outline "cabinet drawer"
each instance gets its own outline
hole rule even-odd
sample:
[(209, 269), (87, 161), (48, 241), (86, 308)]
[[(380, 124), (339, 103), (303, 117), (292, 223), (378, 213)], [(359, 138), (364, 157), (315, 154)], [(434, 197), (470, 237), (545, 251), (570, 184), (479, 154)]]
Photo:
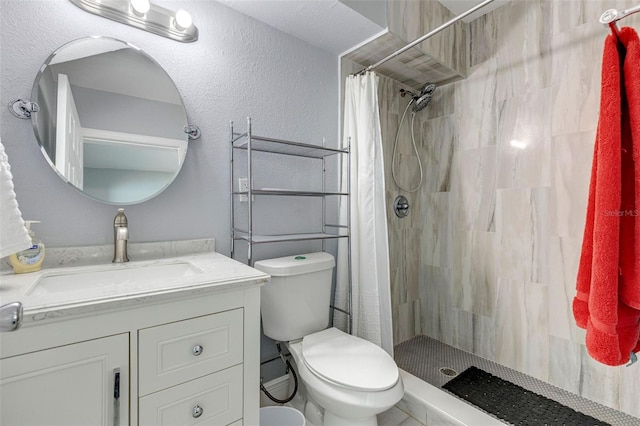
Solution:
[(243, 362), (243, 308), (229, 311), (139, 330), (139, 396), (144, 395), (218, 371)]
[(140, 398), (139, 403), (139, 425), (226, 425), (231, 424), (242, 418), (242, 365), (238, 365), (222, 371)]

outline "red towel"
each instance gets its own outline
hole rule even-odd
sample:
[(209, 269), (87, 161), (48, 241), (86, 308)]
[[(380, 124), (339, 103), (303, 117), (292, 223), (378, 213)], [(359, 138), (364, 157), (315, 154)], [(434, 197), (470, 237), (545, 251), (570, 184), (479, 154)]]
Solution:
[(631, 28), (621, 28), (620, 33), (620, 45), (612, 34), (605, 41), (602, 71), (602, 85), (599, 120), (592, 167), (587, 214), (577, 281), (577, 294), (573, 302), (573, 310), (577, 325), (586, 329), (586, 344), (589, 354), (599, 362), (614, 366), (629, 363), (631, 352), (640, 352), (640, 41), (636, 32)]

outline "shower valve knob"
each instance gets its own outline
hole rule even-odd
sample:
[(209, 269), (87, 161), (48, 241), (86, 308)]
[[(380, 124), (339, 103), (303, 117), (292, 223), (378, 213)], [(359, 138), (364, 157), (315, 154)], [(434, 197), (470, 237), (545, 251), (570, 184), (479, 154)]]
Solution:
[(394, 211), (397, 217), (402, 218), (406, 217), (409, 213), (409, 203), (405, 196), (398, 196), (394, 202)]

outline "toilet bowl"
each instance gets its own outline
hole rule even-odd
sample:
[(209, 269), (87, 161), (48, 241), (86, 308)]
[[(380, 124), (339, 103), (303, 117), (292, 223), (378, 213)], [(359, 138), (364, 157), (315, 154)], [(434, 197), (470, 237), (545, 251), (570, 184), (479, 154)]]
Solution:
[(301, 340), (287, 344), (296, 364), (298, 373), (305, 385), (310, 398), (324, 409), (324, 426), (377, 426), (376, 415), (394, 406), (403, 396), (404, 388), (395, 362), (384, 350), (365, 340), (345, 333), (335, 328), (331, 328), (306, 336)]
[(328, 328), (329, 322), (332, 276), (335, 260), (330, 254), (322, 252), (257, 261), (254, 267), (271, 275), (271, 280), (261, 288), (261, 314), (264, 334), (274, 340), (287, 344), (296, 364), (299, 375), (310, 398), (324, 410), (324, 426), (377, 426), (376, 415), (392, 407), (402, 398), (404, 391), (398, 368), (391, 356), (377, 345), (334, 328)]

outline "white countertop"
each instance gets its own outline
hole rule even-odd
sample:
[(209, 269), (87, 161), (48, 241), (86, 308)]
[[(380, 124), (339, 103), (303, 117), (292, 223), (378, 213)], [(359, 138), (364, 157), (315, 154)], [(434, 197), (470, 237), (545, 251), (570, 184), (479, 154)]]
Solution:
[[(98, 310), (133, 306), (138, 304), (164, 300), (230, 290), (259, 285), (269, 280), (269, 275), (215, 252), (115, 264), (111, 263), (72, 267), (50, 268), (28, 274), (16, 274), (12, 271), (0, 271), (0, 305), (18, 301), (23, 304), (23, 324)], [(88, 282), (63, 291), (57, 291), (55, 284), (46, 290), (39, 286), (43, 279), (64, 275), (72, 275), (76, 278), (84, 273), (88, 274), (116, 272), (123, 270), (131, 273), (120, 273), (121, 278), (129, 275), (137, 277), (133, 279), (119, 279), (112, 282), (103, 280), (98, 285)], [(159, 276), (150, 272), (151, 278), (147, 278), (140, 268), (146, 268), (150, 271), (154, 268), (177, 264), (190, 270), (185, 276), (173, 277)]]

